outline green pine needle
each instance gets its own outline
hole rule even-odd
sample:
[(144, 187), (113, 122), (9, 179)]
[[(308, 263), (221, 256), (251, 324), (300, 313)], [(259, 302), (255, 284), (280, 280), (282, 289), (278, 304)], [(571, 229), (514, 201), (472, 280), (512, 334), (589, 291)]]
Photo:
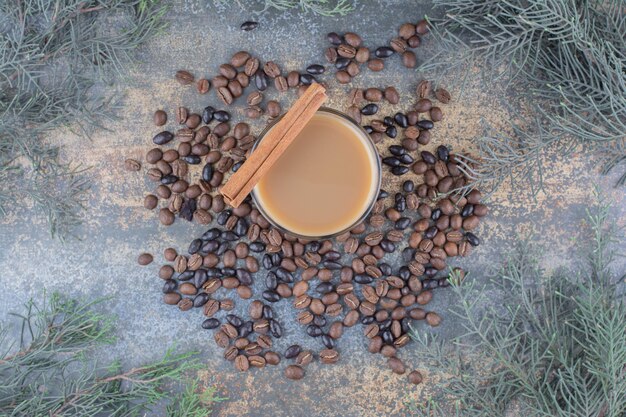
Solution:
[(180, 397), (171, 400), (171, 395), (163, 386), (184, 381), (187, 373), (199, 369), (200, 365), (194, 357), (195, 353), (176, 354), (170, 348), (161, 360), (125, 371), (117, 361), (102, 367), (92, 359), (94, 349), (113, 342), (113, 318), (95, 312), (94, 306), (104, 300), (87, 303), (67, 300), (55, 293), (41, 307), (31, 301), (26, 306), (24, 314), (15, 314), (21, 321), (20, 342), (12, 341), (8, 327), (0, 326), (0, 415), (20, 417), (45, 416), (51, 417), (104, 415), (114, 417), (143, 415), (159, 404), (169, 399), (168, 415), (173, 417), (192, 416), (196, 417), (209, 415), (212, 404), (224, 400), (216, 395), (212, 386), (199, 395), (197, 382), (192, 382)]
[[(462, 285), (452, 285), (458, 301), (453, 303), (452, 314), (463, 326), (466, 334), (447, 342), (413, 331), (421, 356), (432, 371), (451, 375), (434, 397), (412, 404), (416, 415), (434, 417), (454, 416), (475, 417), (495, 417), (511, 415), (526, 415), (530, 417), (567, 417), (574, 416), (607, 417), (624, 417), (626, 413), (626, 299), (623, 292), (623, 274), (613, 270), (617, 255), (612, 248), (619, 231), (613, 227), (608, 205), (600, 199), (598, 205), (587, 214), (588, 228), (577, 245), (587, 263), (548, 274), (540, 268), (538, 247), (523, 240), (490, 282), (483, 286), (475, 280), (465, 280)], [(492, 300), (497, 297), (502, 298), (495, 306)]]
[(101, 94), (102, 87), (126, 73), (125, 68), (132, 61), (137, 48), (152, 36), (162, 31), (165, 26), (163, 19), (166, 8), (157, 0), (113, 0), (104, 2), (96, 0), (8, 0), (0, 2), (0, 214), (11, 211), (20, 213), (32, 206), (47, 217), (51, 235), (63, 238), (71, 235), (82, 220), (83, 210), (90, 184), (82, 167), (59, 159), (60, 148), (48, 142), (47, 137), (52, 130), (61, 127), (71, 127), (84, 136), (111, 116), (116, 104)]
[[(440, 46), (440, 51), (420, 68), (435, 71), (439, 78), (477, 64), (487, 68), (484, 72), (490, 80), (501, 80), (513, 88), (512, 95), (536, 116), (512, 127), (512, 135), (496, 133), (488, 127), (486, 136), (478, 139), (479, 147), (477, 157), (481, 165), (475, 169), (467, 169), (469, 176), (477, 181), (481, 188), (497, 189), (506, 180), (530, 185), (533, 195), (543, 188), (542, 159), (546, 151), (553, 150), (566, 154), (575, 149), (582, 149), (601, 156), (601, 172), (606, 173), (626, 163), (626, 11), (623, 0), (598, 1), (594, 0), (442, 0), (436, 4), (444, 16), (439, 19), (430, 19), (433, 24), (432, 34)], [(618, 180), (618, 184), (626, 184), (626, 173)]]

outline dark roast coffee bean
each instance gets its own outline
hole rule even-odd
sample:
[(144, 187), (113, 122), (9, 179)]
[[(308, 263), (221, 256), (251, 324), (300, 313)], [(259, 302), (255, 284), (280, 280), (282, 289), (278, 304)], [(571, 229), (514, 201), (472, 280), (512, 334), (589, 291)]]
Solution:
[(366, 116), (373, 115), (377, 113), (379, 109), (378, 105), (374, 103), (371, 103), (366, 105), (361, 109), (361, 113)]
[(181, 159), (189, 164), (195, 165), (200, 164), (201, 160), (200, 156), (196, 155), (189, 155), (187, 156), (181, 158)]
[(392, 145), (388, 147), (388, 150), (394, 155), (399, 157), (400, 156), (407, 154), (407, 152), (402, 146), (398, 145)]
[(201, 307), (208, 302), (210, 298), (209, 294), (205, 293), (201, 293), (197, 295), (196, 295), (193, 300), (193, 306), (196, 307)]
[(379, 263), (379, 268), (380, 268), (384, 275), (391, 275), (392, 273), (392, 268), (389, 264), (385, 263), (381, 263), (380, 265)]
[(329, 349), (333, 349), (335, 345), (335, 343), (334, 339), (329, 336), (328, 334), (325, 334), (321, 336), (321, 340), (325, 347)]
[(364, 274), (358, 274), (354, 277), (354, 281), (357, 283), (362, 284), (368, 284), (372, 282), (373, 282), (373, 278), (368, 275)]
[(324, 66), (318, 64), (314, 64), (307, 67), (306, 70), (309, 74), (316, 75), (322, 74), (326, 71), (325, 70)]
[(221, 269), (221, 272), (223, 276), (231, 276), (236, 274), (236, 270), (233, 268), (227, 267), (225, 267)]
[(339, 270), (341, 269), (343, 265), (341, 263), (333, 261), (324, 261), (322, 264), (324, 268), (331, 270)]
[(204, 270), (198, 270), (196, 271), (195, 271), (193, 279), (194, 285), (197, 288), (202, 288), (203, 285), (207, 282), (208, 278), (207, 272)]
[(313, 324), (318, 326), (321, 327), (325, 326), (327, 323), (327, 321), (325, 317), (323, 316), (315, 316), (313, 320)]
[[(272, 266), (277, 266), (281, 264), (282, 258), (280, 254), (278, 253), (273, 253), (271, 256)], [(290, 276), (286, 278), (282, 276), (285, 271), (287, 271), (282, 268), (277, 272), (278, 277), (282, 280), (287, 280), (287, 281), (284, 282), (293, 282), (288, 280), (291, 279), (292, 281), (293, 278), (290, 274)]]
[(433, 164), (433, 166), (436, 162), (436, 157), (431, 153), (427, 151), (422, 151), (421, 154), (422, 160), (428, 164)]
[(253, 328), (253, 322), (251, 321), (246, 321), (238, 330), (238, 332), (240, 337), (245, 338), (252, 334), (254, 329)]
[[(226, 210), (222, 212), (217, 216), (217, 223), (222, 226), (225, 225), (229, 217), (230, 217), (232, 213), (230, 210)], [(221, 234), (223, 232), (220, 232), (220, 236)]]
[(378, 200), (386, 198), (389, 196), (389, 193), (383, 189), (382, 188), (379, 192), (377, 199)]
[(244, 161), (240, 161), (240, 162), (235, 163), (231, 169), (231, 170), (233, 173), (238, 171), (242, 165), (243, 165)]
[(172, 174), (168, 175), (166, 175), (161, 178), (161, 183), (165, 185), (172, 184), (176, 182), (179, 178), (176, 176)]
[(262, 296), (266, 301), (271, 302), (276, 302), (280, 300), (281, 299), (280, 295), (273, 291), (267, 290), (265, 291), (263, 291)]
[(364, 126), (363, 125), (364, 130), (369, 134), (372, 134), (374, 131), (372, 127), (368, 125)]
[(214, 173), (212, 165), (208, 162), (204, 167), (202, 171), (202, 179), (207, 182), (210, 182), (213, 177), (213, 173)]
[(257, 90), (262, 91), (266, 90), (268, 86), (268, 83), (267, 76), (265, 73), (262, 69), (258, 69), (255, 74), (254, 77), (255, 85), (257, 89)]
[(174, 134), (168, 131), (162, 131), (153, 137), (153, 142), (158, 145), (163, 145), (168, 143), (174, 139)]
[(250, 243), (249, 246), (250, 251), (254, 252), (255, 253), (259, 253), (265, 251), (265, 244), (261, 242), (252, 242), (254, 243)]
[(243, 320), (239, 317), (238, 316), (233, 314), (230, 314), (226, 316), (227, 321), (234, 326), (238, 328), (243, 325)]
[(360, 321), (362, 325), (367, 325), (371, 324), (375, 321), (375, 317), (373, 316), (363, 316)]
[(385, 58), (389, 57), (394, 54), (394, 50), (392, 48), (388, 47), (380, 47), (375, 50), (375, 56), (378, 58)]
[(332, 250), (326, 253), (325, 253), (322, 259), (325, 261), (329, 260), (330, 261), (336, 261), (340, 259), (341, 258), (341, 254), (339, 252)]
[(437, 149), (437, 154), (438, 158), (444, 162), (448, 162), (449, 158), (449, 151), (447, 147), (443, 145), (439, 145)]
[(249, 227), (247, 222), (245, 218), (239, 218), (233, 230), (236, 235), (240, 237), (246, 236)]
[(257, 28), (258, 26), (258, 22), (254, 21), (247, 21), (243, 23), (242, 23), (240, 27), (242, 31), (251, 31)]
[(273, 319), (270, 319), (270, 332), (274, 338), (281, 338), (283, 334), (283, 330), (282, 327), (278, 321)]
[(272, 291), (276, 289), (278, 284), (278, 280), (275, 273), (274, 272), (270, 272), (266, 275), (265, 280), (265, 285), (268, 290), (272, 290)]
[(176, 279), (178, 279), (180, 281), (187, 281), (194, 277), (194, 272), (192, 271), (185, 271), (177, 276)]
[(307, 334), (311, 337), (318, 337), (322, 335), (324, 333), (323, 332), (322, 328), (316, 325), (309, 325), (306, 330)]
[(405, 174), (409, 171), (409, 167), (405, 166), (396, 166), (398, 167), (393, 167), (391, 170), (392, 174), (397, 175), (395, 176), (400, 176)]
[(322, 282), (316, 286), (316, 291), (321, 294), (326, 294), (332, 291), (335, 289), (333, 284), (329, 282)]
[(343, 41), (341, 36), (334, 32), (331, 32), (327, 34), (327, 38), (330, 43), (334, 45), (340, 45)]
[(194, 239), (190, 244), (188, 249), (188, 253), (191, 255), (197, 253), (200, 249), (203, 243), (204, 242), (200, 239)]
[(387, 117), (384, 117), (383, 122), (385, 126), (390, 127), (388, 126), (393, 126), (394, 122), (394, 119), (389, 116), (385, 116)]
[(430, 120), (420, 120), (417, 124), (417, 125), (420, 129), (429, 130), (433, 128), (434, 127), (434, 123)]
[[(276, 270), (276, 276), (283, 282), (287, 283), (291, 283), (295, 280), (293, 276), (290, 272), (285, 269), (281, 267)], [(280, 261), (277, 262), (280, 263)]]
[(389, 126), (385, 131), (385, 133), (388, 137), (393, 138), (397, 137), (397, 128), (394, 126)]
[(381, 333), (383, 334), (381, 335), (384, 343), (389, 345), (393, 344), (394, 339), (392, 333), (388, 330), (385, 331)]
[(309, 85), (315, 82), (316, 82), (316, 80), (314, 76), (310, 74), (301, 74), (300, 77), (300, 81), (302, 85)]
[(165, 282), (162, 289), (162, 292), (168, 294), (166, 293), (171, 293), (175, 291), (177, 287), (177, 283), (176, 280), (170, 279), (169, 279), (165, 281)]
[(400, 193), (396, 193), (394, 197), (395, 203), (395, 208), (397, 211), (402, 212), (406, 210), (406, 198)]
[(397, 230), (404, 230), (408, 227), (410, 226), (412, 220), (408, 217), (403, 217), (399, 219), (399, 220), (395, 222), (394, 227)]
[(401, 165), (401, 163), (399, 159), (395, 157), (386, 157), (382, 159), (382, 163), (385, 165), (392, 167), (396, 167)]
[(208, 124), (212, 121), (214, 117), (215, 110), (212, 106), (208, 106), (203, 109), (202, 117), (202, 121), (204, 124)]
[(234, 232), (230, 231), (223, 231), (221, 234), (221, 238), (226, 241), (235, 241), (239, 239), (239, 238)]
[(249, 286), (253, 284), (253, 282), (252, 275), (247, 270), (240, 268), (239, 267), (236, 271), (236, 275), (239, 280), (241, 284)]
[(200, 237), (204, 241), (215, 240), (216, 238), (220, 236), (221, 231), (216, 228), (212, 228), (208, 230)]
[(466, 204), (463, 208), (461, 212), (461, 216), (464, 217), (468, 217), (472, 215), (474, 210), (474, 206), (471, 204)]
[(301, 352), (301, 348), (299, 345), (295, 344), (288, 347), (285, 352), (284, 355), (285, 358), (290, 359), (295, 358)]
[(394, 116), (394, 120), (399, 126), (403, 128), (407, 128), (409, 126), (408, 119), (406, 115), (402, 113), (396, 113)]
[(380, 244), (380, 245), (384, 252), (389, 253), (391, 253), (395, 251), (396, 247), (396, 245), (392, 242), (386, 239), (383, 239)]
[(274, 311), (270, 306), (266, 305), (264, 305), (262, 311), (262, 317), (266, 319), (273, 319), (274, 317)]
[(407, 153), (408, 154), (401, 155), (399, 158), (401, 163), (402, 162), (404, 164), (412, 164), (414, 161), (413, 157)]
[(465, 235), (466, 238), (469, 243), (473, 246), (477, 246), (480, 244), (480, 240), (477, 236), (470, 232), (467, 232)]
[(431, 219), (436, 221), (441, 217), (442, 213), (441, 209), (440, 208), (436, 208), (436, 209), (432, 211), (431, 218)]
[(410, 180), (408, 180), (403, 183), (402, 187), (404, 192), (410, 193), (414, 191), (415, 187), (414, 182)]
[(222, 110), (218, 111), (216, 111), (213, 116), (216, 121), (221, 122), (226, 122), (230, 121), (231, 117), (230, 113), (226, 111)]
[(220, 323), (219, 319), (215, 318), (210, 318), (205, 320), (204, 320), (202, 324), (202, 328), (207, 329), (215, 329), (220, 326), (221, 323)]

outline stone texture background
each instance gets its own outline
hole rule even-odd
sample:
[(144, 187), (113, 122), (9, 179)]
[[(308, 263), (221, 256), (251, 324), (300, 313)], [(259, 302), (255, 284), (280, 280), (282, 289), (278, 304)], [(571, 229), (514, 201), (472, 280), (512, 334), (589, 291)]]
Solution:
[[(161, 107), (173, 117), (174, 108), (182, 104), (197, 112), (208, 104), (218, 104), (214, 94), (198, 95), (193, 87), (182, 87), (172, 79), (176, 69), (188, 69), (199, 77), (211, 77), (234, 52), (245, 48), (265, 60), (273, 59), (285, 69), (302, 69), (313, 63), (324, 63), (325, 34), (330, 31), (360, 33), (368, 46), (382, 45), (395, 36), (398, 26), (405, 21), (416, 21), (432, 10), (423, 2), (392, 0), (364, 0), (349, 17), (327, 18), (292, 11), (283, 13), (242, 11), (237, 5), (216, 7), (207, 0), (176, 0), (169, 14), (170, 28), (139, 51), (140, 62), (132, 68), (128, 77), (109, 89), (121, 99), (120, 119), (107, 124), (108, 130), (97, 131), (91, 140), (77, 136), (68, 130), (60, 131), (49, 140), (65, 144), (66, 157), (88, 166), (95, 185), (89, 199), (86, 221), (80, 232), (83, 240), (62, 244), (48, 237), (42, 218), (22, 213), (12, 214), (0, 220), (0, 317), (4, 318), (31, 297), (41, 298), (45, 289), (85, 298), (112, 297), (100, 308), (118, 317), (117, 344), (98, 354), (104, 361), (119, 355), (127, 367), (160, 358), (166, 348), (175, 345), (179, 351), (197, 350), (206, 367), (200, 374), (209, 383), (216, 384), (221, 395), (230, 398), (213, 413), (220, 416), (407, 416), (406, 401), (419, 398), (422, 389), (435, 390), (442, 375), (424, 373), (428, 382), (416, 388), (387, 370), (383, 358), (367, 354), (365, 341), (358, 326), (348, 330), (338, 345), (343, 359), (335, 366), (308, 365), (306, 379), (294, 383), (282, 377), (283, 366), (238, 374), (214, 344), (211, 332), (201, 330), (202, 313), (198, 310), (182, 313), (161, 303), (161, 282), (156, 275), (163, 249), (169, 246), (185, 250), (190, 240), (205, 231), (205, 227), (178, 220), (170, 229), (159, 225), (155, 213), (142, 209), (143, 196), (153, 187), (141, 174), (126, 173), (122, 168), (125, 157), (142, 159), (156, 130), (151, 121), (153, 111)], [(574, 248), (594, 184), (599, 184), (614, 205), (614, 215), (620, 225), (625, 225), (624, 190), (611, 188), (615, 177), (599, 177), (584, 154), (568, 156), (546, 155), (545, 192), (534, 199), (524, 190), (505, 186), (490, 198), (491, 213), (477, 231), (485, 243), (459, 264), (472, 271), (475, 279), (483, 279), (481, 273), (496, 265), (518, 235), (533, 232), (545, 247), (544, 267), (551, 269), (577, 260)], [(471, 149), (484, 121), (504, 130), (508, 119), (519, 116), (508, 112), (496, 98), (504, 94), (499, 86), (481, 80), (479, 68), (473, 70), (462, 98), (452, 89), (454, 100), (444, 108), (445, 119), (434, 130), (430, 148), (446, 142), (456, 150)], [(425, 75), (402, 67), (396, 56), (382, 73), (363, 72), (352, 85), (363, 87), (396, 85), (402, 95), (401, 103), (393, 108), (383, 106), (381, 115), (409, 108), (413, 103), (414, 86)], [(287, 330), (277, 349), (281, 351), (295, 341), (318, 351), (318, 342), (305, 336), (304, 331), (291, 320), (294, 311), (284, 300), (274, 307)], [(441, 312), (445, 322), (435, 331), (418, 324), (418, 330), (453, 335), (461, 331), (452, 320), (446, 320), (447, 295), (439, 291), (428, 308)], [(331, 85), (329, 107), (346, 109), (345, 88)], [(400, 355), (410, 367), (420, 369), (420, 359), (408, 346)], [(139, 268), (135, 258), (143, 250), (155, 254), (155, 264)], [(260, 21), (260, 28), (250, 33), (239, 31), (239, 24), (248, 19)], [(416, 51), (421, 62), (433, 52), (431, 41)], [(242, 120), (243, 98), (233, 110), (234, 120)], [(279, 98), (285, 109), (295, 95), (291, 93)], [(392, 191), (396, 185), (388, 178), (382, 187)], [(236, 312), (247, 310), (247, 302), (238, 302)], [(253, 129), (257, 134), (263, 126), (258, 122)]]

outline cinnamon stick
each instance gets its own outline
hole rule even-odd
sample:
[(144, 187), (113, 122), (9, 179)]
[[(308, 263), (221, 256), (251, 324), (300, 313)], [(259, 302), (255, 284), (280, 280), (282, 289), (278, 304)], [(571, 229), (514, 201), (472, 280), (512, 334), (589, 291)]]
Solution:
[(239, 206), (263, 176), (272, 166), (303, 129), (326, 99), (325, 88), (319, 84), (315, 83), (309, 86), (305, 92), (294, 104), (289, 110), (266, 135), (258, 146), (245, 162), (229, 179), (220, 191), (226, 202), (235, 208)]

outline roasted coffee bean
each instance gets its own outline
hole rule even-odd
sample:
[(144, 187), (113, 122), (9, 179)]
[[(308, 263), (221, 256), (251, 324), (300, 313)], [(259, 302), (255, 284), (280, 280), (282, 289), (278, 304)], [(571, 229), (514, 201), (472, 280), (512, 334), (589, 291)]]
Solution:
[(384, 46), (386, 47), (380, 47), (375, 50), (375, 56), (378, 58), (387, 58), (394, 54), (394, 50), (392, 48), (388, 47)]
[(330, 48), (327, 48), (324, 54), (326, 59), (329, 63), (335, 63), (338, 57), (337, 50), (337, 49), (333, 47), (328, 47)]
[(340, 45), (343, 41), (342, 37), (336, 33), (335, 32), (331, 32), (327, 34), (327, 38), (330, 43), (334, 45)]
[(480, 240), (477, 236), (470, 232), (466, 232), (465, 236), (467, 240), (472, 246), (476, 246), (480, 245)]
[(256, 88), (260, 91), (263, 91), (267, 89), (268, 83), (267, 76), (263, 70), (262, 69), (258, 69), (254, 75), (254, 79)]
[(285, 377), (292, 380), (299, 380), (303, 378), (305, 374), (304, 369), (297, 365), (290, 365), (286, 367), (285, 372)]
[(436, 99), (445, 104), (449, 103), (451, 97), (450, 93), (446, 90), (442, 88), (438, 88), (435, 92)]
[(392, 167), (391, 171), (393, 175), (400, 176), (405, 174), (409, 171), (409, 167), (403, 166)]
[(222, 110), (218, 111), (215, 111), (213, 114), (214, 119), (219, 122), (226, 122), (230, 121), (231, 117), (230, 113), (226, 111)]
[(361, 114), (365, 115), (366, 116), (370, 116), (374, 114), (378, 113), (378, 105), (374, 104), (375, 103), (371, 103), (366, 105), (361, 109)]
[(404, 51), (402, 54), (402, 62), (405, 67), (410, 68), (415, 68), (417, 65), (417, 58), (414, 52), (412, 51)]
[(399, 96), (400, 97), (398, 92), (394, 87), (390, 86), (384, 90), (384, 96), (387, 101), (391, 104), (396, 105), (394, 104), (398, 104), (399, 100)]
[(288, 347), (285, 352), (284, 355), (285, 358), (290, 359), (295, 358), (301, 351), (301, 349), (300, 345), (295, 344)]
[(185, 70), (180, 70), (175, 73), (175, 78), (180, 84), (184, 85), (188, 85), (194, 82), (194, 76), (189, 72)]
[(158, 145), (163, 145), (168, 143), (174, 139), (174, 135), (171, 132), (167, 131), (162, 131), (153, 137), (153, 142)]
[(309, 74), (315, 75), (319, 75), (324, 73), (325, 72), (325, 68), (321, 65), (317, 64), (314, 64), (307, 67), (306, 70)]
[(280, 300), (281, 299), (280, 295), (273, 291), (267, 290), (265, 291), (263, 291), (262, 296), (266, 301), (271, 302), (276, 302)]
[(390, 42), (390, 46), (394, 51), (398, 53), (402, 53), (405, 52), (408, 47), (407, 41), (400, 37), (399, 37), (392, 39)]
[[(389, 137), (394, 139), (397, 135), (397, 130), (395, 126), (390, 126), (385, 130), (385, 134)], [(407, 170), (408, 172), (408, 167)]]
[(333, 349), (335, 346), (335, 342), (329, 335), (325, 334), (320, 337), (323, 345), (328, 349)]
[(434, 123), (432, 121), (428, 120), (420, 120), (417, 124), (417, 125), (420, 129), (429, 130), (433, 128), (434, 127)]
[(242, 31), (251, 31), (257, 28), (258, 26), (258, 22), (252, 21), (247, 21), (243, 23), (242, 23), (240, 27)]
[(369, 69), (372, 71), (377, 72), (382, 71), (384, 68), (384, 63), (382, 59), (375, 58), (377, 59), (370, 59), (367, 64)]
[(346, 71), (342, 71), (344, 70), (336, 72), (335, 77), (337, 81), (341, 84), (346, 84), (350, 82), (351, 81), (351, 77), (349, 73)]
[(138, 260), (138, 264), (144, 266), (149, 264), (152, 263), (153, 259), (153, 257), (151, 254), (147, 253), (143, 253), (139, 255)]
[(220, 324), (221, 324), (219, 320), (215, 318), (210, 318), (205, 320), (204, 320), (202, 324), (202, 328), (207, 329), (214, 329), (220, 326)]

